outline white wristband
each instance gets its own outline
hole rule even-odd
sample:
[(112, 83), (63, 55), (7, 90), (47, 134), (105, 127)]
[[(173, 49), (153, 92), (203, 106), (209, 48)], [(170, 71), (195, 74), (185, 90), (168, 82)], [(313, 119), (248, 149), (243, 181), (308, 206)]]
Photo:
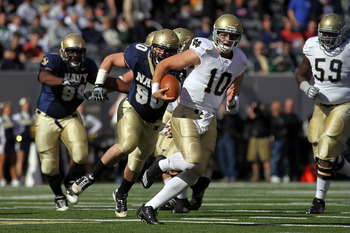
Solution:
[(99, 69), (98, 72), (96, 79), (95, 84), (104, 84), (105, 81), (108, 75), (108, 72), (104, 69)]
[(160, 89), (160, 84), (158, 83), (152, 83), (152, 95), (157, 91)]
[(118, 76), (118, 78), (124, 81), (122, 76)]
[(308, 95), (308, 91), (311, 86), (307, 81), (303, 81), (303, 83), (302, 81), (299, 87), (306, 95)]
[(236, 114), (238, 112), (239, 108), (239, 96), (235, 96), (234, 98), (235, 99), (231, 101), (227, 101), (226, 110), (231, 114)]

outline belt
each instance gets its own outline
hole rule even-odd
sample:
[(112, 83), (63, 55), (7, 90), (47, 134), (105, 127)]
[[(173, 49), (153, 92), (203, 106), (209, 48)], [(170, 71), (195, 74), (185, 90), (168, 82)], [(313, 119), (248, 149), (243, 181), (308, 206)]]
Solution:
[(339, 105), (341, 104), (328, 104), (320, 103), (319, 102), (320, 106), (325, 107), (334, 107)]
[[(46, 117), (50, 117), (49, 115), (48, 115), (44, 112), (40, 110), (37, 109), (36, 112), (38, 114), (42, 114)], [(72, 117), (76, 117), (79, 116), (75, 113), (71, 114)], [(63, 119), (61, 118), (56, 118), (59, 119)], [(55, 118), (53, 117), (51, 117), (51, 118)], [(63, 118), (65, 118), (64, 116)]]

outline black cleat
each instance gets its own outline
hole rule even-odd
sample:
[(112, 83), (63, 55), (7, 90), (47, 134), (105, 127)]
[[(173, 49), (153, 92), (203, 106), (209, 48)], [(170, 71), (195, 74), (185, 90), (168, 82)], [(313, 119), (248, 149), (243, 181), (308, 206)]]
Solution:
[(69, 209), (68, 204), (66, 197), (67, 196), (62, 195), (64, 196), (56, 196), (55, 199), (56, 211), (67, 211)]
[(117, 189), (113, 191), (113, 198), (116, 203), (115, 213), (117, 217), (127, 217), (128, 213), (127, 208), (127, 198), (128, 194), (120, 195), (118, 193), (118, 189)]
[(161, 210), (173, 210), (175, 208), (177, 200), (177, 198), (173, 198), (169, 200), (169, 201), (159, 208)]
[(306, 214), (323, 214), (325, 209), (325, 202), (321, 199), (315, 197), (313, 200), (312, 204), (310, 208), (306, 210)]
[(159, 155), (153, 162), (150, 166), (144, 173), (142, 179), (142, 183), (143, 187), (147, 189), (151, 187), (156, 179), (161, 176), (164, 172), (160, 169), (159, 164), (158, 164), (160, 160), (162, 160), (166, 159), (166, 157), (162, 155)]
[(87, 188), (95, 182), (94, 177), (90, 174), (86, 174), (88, 175), (83, 176), (74, 182), (72, 186), (72, 191), (75, 193), (73, 194), (79, 195)]
[(175, 207), (172, 211), (172, 213), (189, 213), (190, 211), (190, 204), (187, 198), (183, 199), (177, 199), (177, 201)]
[(190, 210), (197, 210), (201, 207), (204, 194), (204, 193), (206, 189), (209, 185), (210, 183), (210, 179), (206, 177), (200, 177), (195, 185), (191, 186), (192, 190), (193, 190), (191, 202), (190, 200)]
[(156, 218), (156, 211), (152, 208), (154, 207), (149, 206), (145, 206), (145, 204), (144, 204), (138, 209), (137, 214), (137, 215), (141, 220), (142, 221), (149, 223), (148, 224), (157, 225), (161, 225), (165, 224), (163, 222), (159, 222)]

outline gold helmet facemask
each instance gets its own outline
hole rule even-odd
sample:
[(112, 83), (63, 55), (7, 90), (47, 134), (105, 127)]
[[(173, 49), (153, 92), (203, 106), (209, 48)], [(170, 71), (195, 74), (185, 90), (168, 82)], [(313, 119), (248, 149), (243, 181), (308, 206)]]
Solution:
[(175, 32), (169, 29), (165, 29), (158, 31), (155, 35), (152, 42), (151, 51), (152, 59), (155, 65), (159, 63), (162, 60), (166, 58), (174, 55), (178, 53), (179, 47), (179, 39)]
[[(242, 25), (240, 21), (236, 16), (229, 14), (225, 14), (221, 16), (215, 21), (213, 28), (213, 40), (215, 44), (219, 49), (221, 52), (226, 53), (230, 52), (236, 47), (237, 47), (239, 43), (243, 33), (243, 30)], [(220, 33), (224, 33), (229, 35), (229, 39), (224, 38), (219, 36)]]
[(346, 25), (344, 19), (338, 15), (333, 13), (325, 16), (324, 17), (320, 22), (318, 26), (318, 38), (319, 42), (326, 50), (330, 50), (335, 48), (341, 45), (343, 42), (345, 38)]
[(184, 28), (177, 28), (173, 30), (177, 35), (179, 39), (180, 43), (180, 52), (182, 52), (188, 49), (194, 37), (193, 33), (189, 30)]
[(86, 44), (83, 38), (80, 36), (76, 34), (71, 33), (65, 37), (64, 38), (61, 43), (60, 54), (64, 62), (68, 62), (71, 67), (76, 69), (80, 67), (83, 62), (85, 62), (86, 56)]

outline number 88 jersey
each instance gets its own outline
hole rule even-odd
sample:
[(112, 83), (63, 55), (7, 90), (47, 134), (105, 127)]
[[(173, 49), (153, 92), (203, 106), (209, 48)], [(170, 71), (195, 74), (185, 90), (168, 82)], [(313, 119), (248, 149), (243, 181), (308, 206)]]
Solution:
[(318, 99), (321, 103), (330, 104), (339, 104), (350, 101), (350, 39), (346, 40), (342, 45), (331, 50), (324, 49), (320, 44), (317, 36), (307, 40), (303, 48), (304, 55), (309, 59), (312, 70), (312, 75), (315, 82), (315, 86), (321, 90)]

